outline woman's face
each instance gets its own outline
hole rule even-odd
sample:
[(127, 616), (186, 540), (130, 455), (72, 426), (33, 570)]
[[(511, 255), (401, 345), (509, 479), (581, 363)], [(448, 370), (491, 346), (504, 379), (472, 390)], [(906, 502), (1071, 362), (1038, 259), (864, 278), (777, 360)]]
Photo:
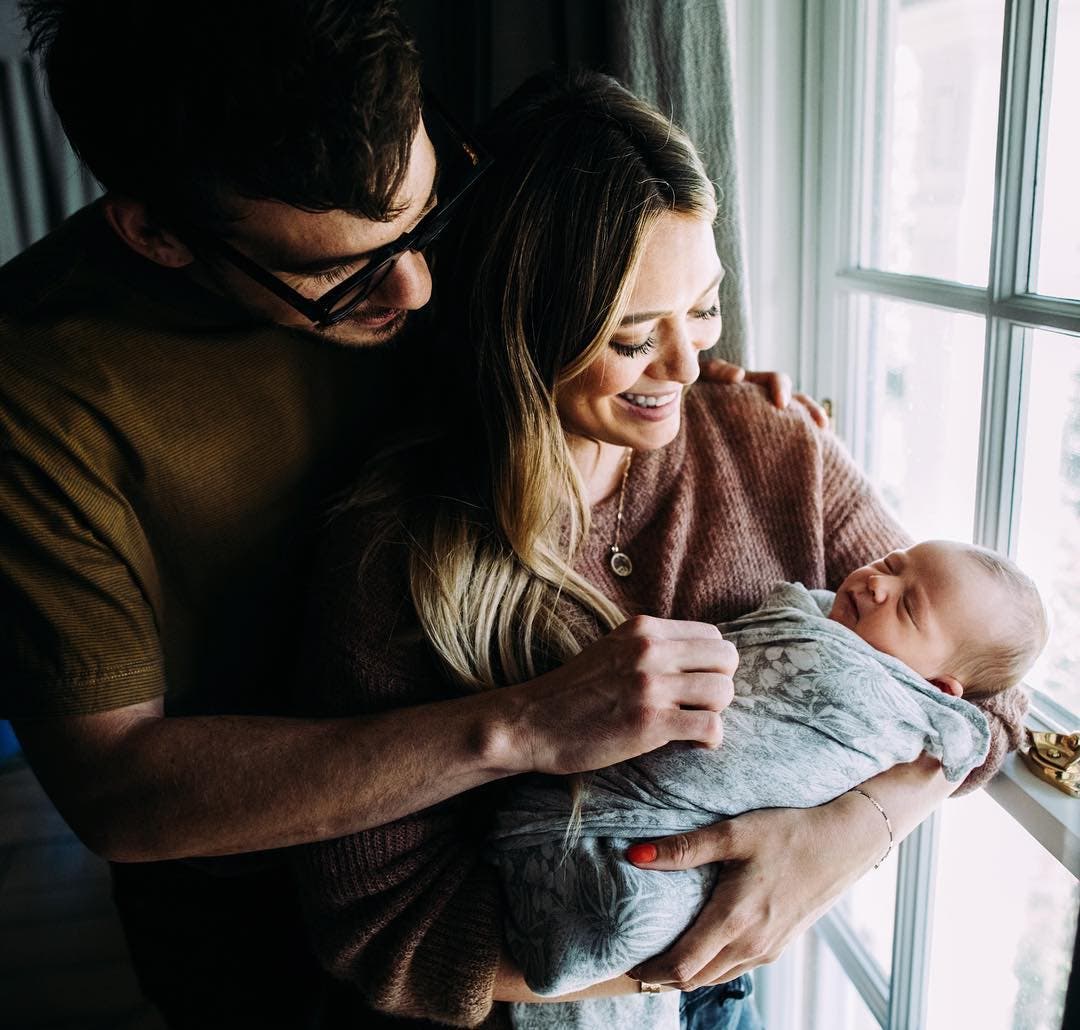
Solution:
[(646, 239), (642, 257), (620, 328), (596, 360), (559, 391), (558, 411), (565, 432), (622, 447), (644, 450), (659, 448), (674, 439), (680, 429), (682, 389), (698, 378), (698, 353), (716, 344), (721, 334), (718, 288), (723, 275), (709, 220), (691, 215), (668, 213), (661, 216)]

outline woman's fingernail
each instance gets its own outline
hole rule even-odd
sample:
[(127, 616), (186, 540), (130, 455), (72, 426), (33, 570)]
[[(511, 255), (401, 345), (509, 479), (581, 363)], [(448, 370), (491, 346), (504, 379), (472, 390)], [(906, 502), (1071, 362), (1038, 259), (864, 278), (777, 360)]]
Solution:
[(642, 843), (630, 846), (627, 850), (626, 855), (630, 861), (636, 864), (647, 863), (653, 862), (657, 857), (658, 852), (656, 846), (652, 844)]

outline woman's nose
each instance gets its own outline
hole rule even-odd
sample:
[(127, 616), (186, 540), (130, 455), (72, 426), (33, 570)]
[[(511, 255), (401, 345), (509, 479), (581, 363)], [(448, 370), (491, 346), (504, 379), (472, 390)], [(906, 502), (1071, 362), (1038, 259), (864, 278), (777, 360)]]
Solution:
[(668, 334), (661, 352), (662, 378), (687, 385), (697, 380), (699, 373), (698, 352), (708, 345), (700, 345), (693, 339), (685, 326), (674, 326)]
[(377, 306), (407, 310), (416, 310), (428, 303), (431, 295), (431, 276), (426, 260), (422, 253), (415, 251), (407, 251), (399, 256), (391, 272), (370, 296), (369, 302)]

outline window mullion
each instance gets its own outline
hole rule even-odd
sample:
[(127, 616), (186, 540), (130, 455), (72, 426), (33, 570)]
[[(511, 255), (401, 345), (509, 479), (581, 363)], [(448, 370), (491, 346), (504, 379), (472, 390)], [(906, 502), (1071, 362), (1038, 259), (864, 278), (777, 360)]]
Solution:
[(1026, 340), (1030, 331), (992, 317), (988, 321), (984, 374), (979, 463), (973, 533), (976, 542), (1004, 553), (1014, 553), (1013, 545), (1018, 527), (1019, 501), (1016, 488), (1022, 469), (1026, 368), (1030, 361)]
[(887, 1027), (891, 1030), (916, 1030), (925, 1026), (929, 995), (930, 957), (935, 876), (939, 833), (939, 815), (936, 811), (916, 829), (900, 848), (894, 930), (894, 938)]
[(849, 0), (829, 3), (824, 0), (811, 0), (807, 8), (806, 80), (815, 82), (815, 103), (807, 104), (804, 130), (808, 151), (817, 159), (806, 161), (815, 174), (813, 201), (804, 205), (805, 212), (819, 211), (806, 246), (812, 258), (806, 262), (803, 289), (804, 331), (810, 341), (830, 341), (828, 346), (813, 346), (813, 390), (819, 397), (830, 396), (840, 401), (836, 428), (855, 450), (856, 444), (849, 432), (858, 428), (843, 402), (853, 396), (852, 347), (847, 304), (839, 303), (833, 274), (853, 263), (854, 207), (850, 202), (862, 162), (854, 156), (863, 143), (857, 130), (856, 71), (860, 49), (857, 25), (861, 18), (861, 6)]
[(889, 1003), (889, 982), (886, 976), (844, 916), (834, 909), (822, 917), (813, 929), (828, 946), (868, 1009), (880, 1025), (887, 1026)]
[(990, 289), (992, 304), (1026, 292), (1035, 230), (1035, 184), (1038, 162), (1043, 61), (1051, 0), (1006, 0), (1000, 92), (996, 184), (990, 267)]
[[(995, 199), (990, 265), (991, 310), (1026, 292), (1036, 223), (1035, 185), (1040, 135), (1040, 100), (1050, 0), (1006, 0), (1003, 41)], [(1030, 360), (1026, 344), (1030, 333), (997, 316), (987, 319), (977, 498), (973, 532), (975, 541), (1010, 554), (1013, 550), (1019, 515), (1016, 486), (1021, 470), (1025, 369)]]

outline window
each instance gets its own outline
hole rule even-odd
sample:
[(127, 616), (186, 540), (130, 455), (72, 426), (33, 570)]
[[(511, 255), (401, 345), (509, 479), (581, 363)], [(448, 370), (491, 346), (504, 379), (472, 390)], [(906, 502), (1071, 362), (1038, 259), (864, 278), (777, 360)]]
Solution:
[[(760, 82), (773, 77), (770, 101), (782, 112), (797, 90), (803, 114), (802, 149), (743, 116), (744, 183), (764, 181), (755, 160), (787, 157), (801, 212), (799, 352), (774, 348), (758, 337), (757, 367), (797, 367), (802, 384), (834, 402), (836, 428), (915, 537), (943, 536), (980, 542), (1012, 554), (1037, 581), (1052, 618), (1052, 640), (1029, 679), (1035, 694), (1031, 721), (1048, 729), (1080, 730), (1080, 178), (1080, 0), (803, 0), (800, 50), (783, 49), (779, 21), (792, 18), (794, 5), (734, 2), (740, 106)], [(781, 1029), (830, 1026), (1030, 1028), (1060, 1026), (1080, 891), (1080, 804), (1040, 783), (1013, 757), (987, 792), (951, 801), (902, 846), (898, 857), (867, 877), (820, 923), (814, 934), (761, 978), (768, 1023)], [(760, 203), (747, 202), (751, 274), (792, 242), (753, 220)], [(755, 311), (772, 284), (750, 282)]]

